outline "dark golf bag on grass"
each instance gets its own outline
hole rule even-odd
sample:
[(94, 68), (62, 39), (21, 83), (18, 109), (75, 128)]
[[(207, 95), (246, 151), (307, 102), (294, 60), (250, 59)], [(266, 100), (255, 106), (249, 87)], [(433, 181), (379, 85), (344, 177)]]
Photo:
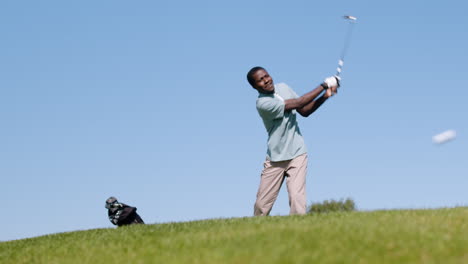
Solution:
[(137, 208), (127, 205), (123, 203), (119, 203), (115, 197), (111, 197), (106, 200), (106, 204), (105, 206), (108, 210), (108, 216), (111, 223), (120, 227), (121, 226), (135, 224), (145, 224), (141, 217), (137, 213)]

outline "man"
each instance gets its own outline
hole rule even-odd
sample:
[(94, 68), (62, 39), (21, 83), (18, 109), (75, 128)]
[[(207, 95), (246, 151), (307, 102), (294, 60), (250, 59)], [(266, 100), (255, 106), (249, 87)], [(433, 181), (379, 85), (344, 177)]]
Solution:
[(136, 224), (144, 224), (144, 222), (138, 214), (137, 212), (137, 208), (121, 203), (114, 197), (109, 197), (106, 201), (105, 209), (108, 209), (108, 216), (111, 223), (120, 227), (120, 226)]
[(306, 192), (305, 187), (307, 168), (307, 150), (296, 120), (296, 112), (305, 117), (313, 113), (329, 98), (336, 93), (339, 86), (339, 77), (335, 76), (326, 78), (324, 82), (313, 90), (300, 97), (288, 86), (284, 83), (274, 84), (272, 78), (263, 67), (254, 67), (247, 73), (247, 79), (251, 86), (259, 92), (256, 107), (268, 133), (268, 146), (266, 159), (262, 173), (256, 201), (254, 207), (254, 216), (261, 216), (269, 215), (284, 180), (286, 179), (290, 209), (290, 214), (306, 214)]

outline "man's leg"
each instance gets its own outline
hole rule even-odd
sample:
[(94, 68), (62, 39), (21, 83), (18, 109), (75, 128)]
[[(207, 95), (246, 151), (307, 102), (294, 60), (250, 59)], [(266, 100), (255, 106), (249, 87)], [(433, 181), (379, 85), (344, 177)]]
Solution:
[(306, 214), (306, 185), (307, 163), (307, 154), (304, 154), (297, 157), (290, 161), (289, 165), (286, 171), (286, 182), (288, 190), (289, 201), (290, 207), (290, 215), (298, 214), (301, 215)]
[(269, 214), (277, 197), (284, 179), (284, 174), (286, 166), (289, 162), (273, 162), (266, 160), (264, 164), (264, 168), (261, 175), (261, 179), (259, 188), (257, 194), (257, 198), (254, 207), (254, 216), (265, 216)]

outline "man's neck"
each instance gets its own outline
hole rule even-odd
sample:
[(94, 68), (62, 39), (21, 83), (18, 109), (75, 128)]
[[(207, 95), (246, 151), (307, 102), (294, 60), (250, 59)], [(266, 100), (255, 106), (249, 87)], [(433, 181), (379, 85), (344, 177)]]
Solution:
[(272, 91), (259, 91), (260, 94), (268, 95), (272, 95), (275, 94), (276, 91), (274, 90)]

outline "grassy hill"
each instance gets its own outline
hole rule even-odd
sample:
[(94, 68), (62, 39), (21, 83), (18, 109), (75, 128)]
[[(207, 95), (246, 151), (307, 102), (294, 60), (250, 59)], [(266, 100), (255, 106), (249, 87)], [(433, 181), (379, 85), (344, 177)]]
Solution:
[(217, 263), (468, 263), (468, 206), (445, 209), (372, 211), (368, 212), (348, 212), (294, 216), (257, 217), (207, 220), (190, 222), (132, 226), (114, 229), (100, 229), (56, 234), (33, 238), (0, 243), (0, 263), (177, 263), (198, 263), (202, 264)]

